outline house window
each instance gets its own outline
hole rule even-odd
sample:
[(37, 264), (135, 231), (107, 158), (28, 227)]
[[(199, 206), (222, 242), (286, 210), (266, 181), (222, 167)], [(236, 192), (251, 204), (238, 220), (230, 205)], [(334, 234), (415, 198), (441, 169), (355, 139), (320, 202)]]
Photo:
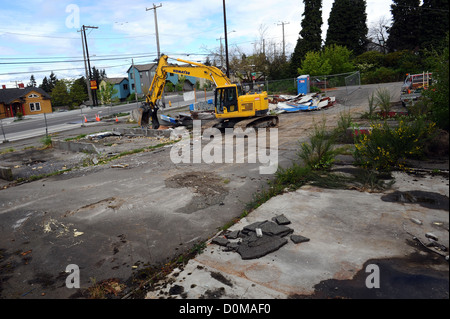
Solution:
[(28, 104), (30, 105), (30, 111), (33, 112), (37, 111), (41, 111), (40, 102), (36, 102)]
[(133, 82), (131, 85), (132, 90), (136, 89), (135, 88), (135, 86)]
[(130, 79), (133, 79), (134, 77), (133, 73), (130, 73)]
[(143, 76), (141, 72), (140, 75), (141, 80)]
[(28, 98), (38, 98), (39, 96), (33, 93), (29, 95)]
[(123, 84), (123, 88), (124, 90), (128, 90), (128, 84)]

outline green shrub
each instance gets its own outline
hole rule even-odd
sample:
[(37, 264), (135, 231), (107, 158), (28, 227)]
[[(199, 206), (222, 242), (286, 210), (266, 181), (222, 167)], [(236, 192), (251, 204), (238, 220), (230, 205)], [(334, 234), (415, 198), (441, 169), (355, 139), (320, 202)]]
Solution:
[(424, 146), (433, 136), (435, 132), (435, 122), (427, 123), (424, 117), (419, 117), (414, 121), (400, 121), (398, 127), (390, 127), (386, 121), (382, 124), (371, 125), (372, 129), (371, 134), (356, 137), (354, 156), (357, 163), (365, 167), (381, 171), (391, 171), (393, 168), (406, 169), (406, 159), (420, 157), (423, 153)]
[(302, 143), (298, 155), (301, 160), (303, 160), (304, 164), (312, 169), (329, 169), (332, 165), (336, 154), (333, 147), (335, 140), (334, 134), (327, 133), (325, 123), (326, 125), (326, 120), (324, 118), (320, 124), (315, 123), (313, 131), (310, 137), (310, 143)]

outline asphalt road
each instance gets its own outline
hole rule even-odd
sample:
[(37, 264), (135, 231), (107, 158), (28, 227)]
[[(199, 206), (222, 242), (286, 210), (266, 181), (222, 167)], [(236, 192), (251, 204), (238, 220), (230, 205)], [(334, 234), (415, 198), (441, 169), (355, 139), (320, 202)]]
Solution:
[[(13, 119), (3, 119), (0, 129), (0, 141), (8, 140), (9, 141), (14, 141), (37, 136), (43, 135), (47, 133), (53, 133), (73, 129), (78, 127), (83, 123), (85, 116), (88, 121), (94, 121), (97, 114), (101, 117), (109, 116), (115, 113), (125, 112), (129, 112), (139, 106), (141, 102), (111, 106), (90, 107), (64, 112), (56, 112), (43, 115), (29, 116), (25, 116), (23, 120), (14, 122)], [(165, 97), (166, 106), (169, 107), (169, 100), (173, 108), (184, 105), (190, 104), (195, 101), (184, 101), (183, 95), (173, 95)], [(197, 98), (199, 101), (205, 98), (204, 92), (197, 92)], [(211, 98), (214, 94), (208, 91), (207, 98)]]

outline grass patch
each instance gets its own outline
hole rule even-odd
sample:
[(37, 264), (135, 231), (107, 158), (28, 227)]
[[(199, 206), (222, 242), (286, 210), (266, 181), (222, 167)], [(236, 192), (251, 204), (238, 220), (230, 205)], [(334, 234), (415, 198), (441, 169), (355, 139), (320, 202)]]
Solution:
[(10, 147), (10, 148), (5, 149), (1, 151), (0, 150), (0, 155), (3, 154), (11, 153), (15, 151), (14, 148)]
[(67, 138), (63, 141), (69, 141), (82, 139), (86, 137), (88, 135), (86, 134), (81, 134), (75, 137), (69, 138)]

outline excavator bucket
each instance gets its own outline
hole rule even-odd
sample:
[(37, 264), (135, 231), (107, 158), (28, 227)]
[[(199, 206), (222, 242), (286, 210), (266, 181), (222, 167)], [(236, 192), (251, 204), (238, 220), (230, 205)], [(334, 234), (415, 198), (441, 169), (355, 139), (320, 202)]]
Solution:
[(153, 129), (158, 129), (160, 126), (157, 115), (157, 108), (153, 109), (152, 109), (145, 105), (143, 105), (138, 109), (139, 113), (139, 117), (138, 122), (139, 126), (143, 127), (147, 127), (149, 124), (151, 119)]

